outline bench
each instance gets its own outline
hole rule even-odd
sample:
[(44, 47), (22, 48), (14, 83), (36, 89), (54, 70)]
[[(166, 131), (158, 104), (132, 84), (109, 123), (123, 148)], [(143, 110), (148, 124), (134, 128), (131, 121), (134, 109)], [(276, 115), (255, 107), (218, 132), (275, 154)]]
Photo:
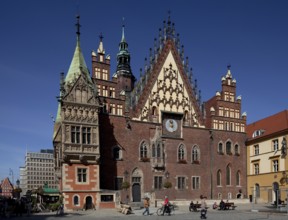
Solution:
[[(236, 210), (234, 209), (238, 206), (235, 206), (235, 204), (233, 202), (229, 203), (230, 202), (226, 203), (228, 202), (224, 203), (224, 210), (230, 210), (231, 207), (231, 210)], [(219, 204), (219, 210), (222, 210), (220, 206)]]
[[(196, 212), (200, 210), (201, 210), (201, 204), (197, 203), (195, 204), (193, 204), (192, 208), (190, 205), (189, 210), (190, 211), (192, 211)], [(205, 207), (205, 209), (208, 209), (210, 207)]]
[(121, 211), (121, 213), (126, 215), (134, 213), (132, 211), (132, 209), (130, 205), (122, 204), (121, 203), (121, 207), (119, 211), (120, 213)]

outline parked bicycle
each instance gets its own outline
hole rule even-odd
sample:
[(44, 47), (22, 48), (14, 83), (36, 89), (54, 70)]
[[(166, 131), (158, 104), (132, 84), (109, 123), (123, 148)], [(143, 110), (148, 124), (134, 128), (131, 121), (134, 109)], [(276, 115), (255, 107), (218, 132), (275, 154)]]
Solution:
[[(166, 214), (169, 215), (167, 214), (174, 215), (175, 213), (175, 209), (174, 205), (170, 204), (169, 205), (169, 210), (166, 209), (165, 213), (164, 212), (164, 216)], [(157, 211), (157, 215), (159, 216), (163, 214), (164, 209), (164, 205), (162, 205)]]

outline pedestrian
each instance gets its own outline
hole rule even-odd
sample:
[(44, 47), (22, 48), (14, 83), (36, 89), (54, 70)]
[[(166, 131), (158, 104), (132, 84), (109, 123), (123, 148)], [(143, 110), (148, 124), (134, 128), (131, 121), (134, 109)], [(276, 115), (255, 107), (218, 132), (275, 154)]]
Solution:
[(150, 203), (150, 199), (147, 197), (145, 197), (144, 202), (144, 209), (145, 209), (143, 213), (144, 216), (145, 214), (146, 212), (148, 216), (149, 214), (150, 216), (149, 209)]
[(220, 204), (220, 210), (225, 210), (225, 204), (223, 200), (224, 199), (221, 199)]
[(27, 205), (27, 216), (30, 216), (31, 212), (31, 203), (29, 200), (26, 205)]
[(169, 216), (171, 215), (170, 212), (170, 206), (169, 208), (170, 203), (168, 197), (169, 196), (165, 196), (164, 202), (163, 206), (164, 206), (162, 215), (164, 215), (165, 212), (167, 212)]
[(207, 198), (201, 195), (200, 197), (201, 199), (201, 217), (200, 215), (201, 219), (203, 218), (206, 219), (207, 208), (207, 204), (205, 198)]

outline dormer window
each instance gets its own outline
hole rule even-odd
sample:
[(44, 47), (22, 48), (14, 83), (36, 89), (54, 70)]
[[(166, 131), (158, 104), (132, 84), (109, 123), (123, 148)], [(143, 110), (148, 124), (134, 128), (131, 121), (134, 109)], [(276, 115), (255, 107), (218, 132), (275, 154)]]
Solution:
[(257, 130), (253, 132), (252, 137), (253, 138), (260, 136), (263, 134), (264, 134), (265, 130), (261, 129), (262, 130)]

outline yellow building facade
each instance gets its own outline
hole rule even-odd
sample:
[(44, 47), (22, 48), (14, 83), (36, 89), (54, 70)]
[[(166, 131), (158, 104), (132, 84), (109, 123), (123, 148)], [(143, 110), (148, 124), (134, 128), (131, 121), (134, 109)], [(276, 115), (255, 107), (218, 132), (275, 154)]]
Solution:
[(276, 114), (255, 122), (251, 124), (247, 125), (247, 140), (246, 144), (247, 148), (247, 190), (250, 200), (250, 201), (257, 202), (278, 203), (287, 201), (288, 189), (288, 176), (287, 149), (288, 127), (288, 111), (286, 110)]

